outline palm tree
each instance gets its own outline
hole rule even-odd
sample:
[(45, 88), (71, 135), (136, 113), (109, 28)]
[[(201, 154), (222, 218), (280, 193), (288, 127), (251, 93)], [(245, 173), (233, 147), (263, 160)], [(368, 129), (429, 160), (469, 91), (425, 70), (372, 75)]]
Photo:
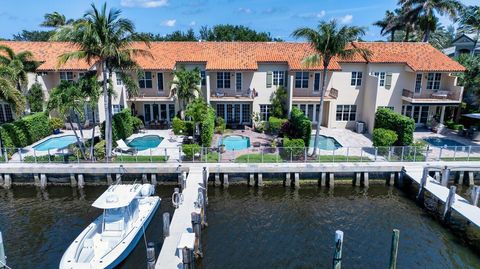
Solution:
[(380, 20), (373, 23), (374, 26), (377, 26), (381, 28), (380, 34), (383, 36), (390, 34), (390, 41), (393, 42), (395, 41), (395, 32), (400, 29), (399, 25), (397, 24), (391, 24), (396, 20), (396, 16), (394, 12), (387, 10), (383, 19)]
[(475, 34), (473, 48), (471, 52), (471, 55), (473, 58), (475, 51), (479, 39), (480, 33), (480, 6), (469, 6), (462, 10), (460, 17), (458, 21), (459, 23), (459, 27), (458, 31), (464, 33)]
[(10, 68), (13, 76), (13, 80), (18, 91), (22, 92), (26, 87), (28, 83), (28, 79), (27, 74), (30, 72), (34, 72), (37, 67), (38, 67), (39, 63), (33, 60), (33, 54), (29, 51), (23, 51), (15, 53), (13, 49), (5, 45), (0, 45), (0, 64), (6, 66)]
[(423, 31), (423, 41), (428, 42), (432, 31), (432, 27), (435, 16), (435, 12), (441, 15), (441, 16), (448, 15), (451, 19), (455, 19), (457, 15), (462, 9), (463, 5), (457, 0), (399, 0), (399, 4), (410, 9), (404, 14), (406, 21), (412, 22), (421, 22), (421, 26)]
[(44, 20), (40, 25), (40, 26), (47, 27), (57, 28), (70, 24), (71, 24), (75, 21), (72, 19), (66, 19), (65, 15), (62, 14), (58, 12), (55, 12), (51, 13), (46, 13), (44, 16)]
[(12, 105), (14, 111), (17, 113), (24, 111), (26, 102), (24, 96), (21, 92), (17, 90), (15, 80), (17, 71), (12, 68), (8, 66), (2, 65), (0, 63), (0, 99)]
[[(83, 18), (72, 25), (63, 26), (58, 29), (53, 37), (54, 40), (67, 40), (77, 45), (78, 50), (66, 53), (60, 56), (58, 61), (60, 66), (61, 65), (72, 59), (80, 59), (85, 60), (90, 64), (95, 64), (101, 78), (105, 105), (105, 113), (106, 117), (105, 124), (106, 155), (107, 159), (111, 158), (112, 150), (112, 99), (111, 80), (113, 71), (119, 68), (123, 69), (125, 62), (132, 66), (134, 62), (133, 57), (141, 55), (152, 55), (145, 50), (133, 47), (133, 40), (141, 40), (149, 47), (148, 41), (141, 37), (138, 37), (135, 33), (135, 27), (132, 21), (121, 17), (121, 11), (113, 8), (107, 11), (106, 2), (100, 10), (93, 3), (90, 10), (86, 12)], [(126, 88), (127, 91), (133, 90), (128, 94), (132, 97), (135, 93), (135, 89)], [(126, 76), (130, 72), (121, 72)]]
[(322, 123), (323, 113), (324, 99), (326, 84), (327, 69), (332, 59), (337, 57), (345, 59), (351, 58), (356, 54), (360, 54), (366, 57), (370, 55), (369, 51), (355, 46), (347, 47), (349, 43), (357, 39), (366, 33), (363, 28), (352, 26), (339, 26), (335, 20), (328, 22), (320, 22), (316, 29), (308, 28), (297, 28), (292, 34), (293, 37), (298, 38), (305, 38), (310, 45), (315, 50), (314, 54), (310, 55), (303, 59), (303, 65), (307, 67), (320, 66), (323, 68), (322, 77), (320, 99), (320, 106), (317, 119), (316, 133), (314, 143), (314, 148), (313, 155), (317, 155), (318, 147), (320, 127)]
[(201, 79), (200, 72), (198, 68), (191, 70), (186, 70), (184, 66), (180, 66), (179, 69), (173, 72), (174, 76), (172, 83), (175, 87), (174, 91), (177, 98), (178, 98), (181, 111), (184, 111), (186, 107), (186, 104), (196, 97), (200, 90), (199, 86)]

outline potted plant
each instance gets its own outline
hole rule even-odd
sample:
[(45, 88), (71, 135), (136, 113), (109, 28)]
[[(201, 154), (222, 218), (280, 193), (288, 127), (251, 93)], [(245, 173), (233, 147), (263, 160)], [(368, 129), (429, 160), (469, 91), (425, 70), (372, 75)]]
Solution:
[(224, 153), (226, 151), (225, 146), (225, 144), (221, 144), (219, 147), (220, 153)]
[(61, 131), (59, 130), (64, 126), (64, 122), (63, 120), (59, 118), (54, 117), (49, 120), (50, 127), (52, 128), (53, 132), (53, 134), (60, 134)]

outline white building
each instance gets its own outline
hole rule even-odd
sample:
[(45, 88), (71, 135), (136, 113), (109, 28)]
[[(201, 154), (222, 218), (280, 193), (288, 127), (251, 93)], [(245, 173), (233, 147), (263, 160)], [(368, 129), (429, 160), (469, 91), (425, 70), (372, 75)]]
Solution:
[[(264, 120), (269, 119), (270, 97), (279, 86), (285, 86), (289, 96), (289, 107), (297, 106), (316, 124), (319, 105), (322, 70), (321, 66), (306, 68), (302, 65), (302, 60), (314, 52), (308, 44), (284, 42), (152, 42), (149, 49), (153, 57), (141, 57), (136, 60), (145, 72), (145, 76), (139, 80), (140, 94), (132, 98), (128, 97), (120, 79), (113, 75), (113, 82), (117, 93), (113, 103), (113, 111), (117, 112), (126, 107), (130, 107), (134, 113), (144, 119), (147, 126), (157, 122), (169, 123), (179, 110), (178, 101), (172, 92), (173, 70), (181, 66), (191, 69), (196, 67), (201, 71), (202, 80), (200, 84), (203, 96), (215, 109), (218, 116), (224, 117), (228, 124), (235, 125), (251, 124), (251, 112), (259, 112)], [(324, 111), (322, 125), (332, 128), (353, 128), (357, 120), (366, 122), (369, 132), (373, 130), (375, 111), (380, 107), (387, 107), (413, 118), (418, 125), (425, 125), (435, 117), (443, 121), (446, 107), (456, 107), (461, 103), (463, 87), (458, 86), (456, 73), (464, 71), (464, 67), (426, 43), (354, 42), (349, 45), (370, 50), (371, 55), (368, 59), (356, 54), (352, 59), (334, 59), (328, 69)], [(62, 80), (77, 80), (85, 71), (93, 69), (93, 65), (82, 62), (71, 62), (57, 68), (57, 59), (59, 55), (74, 48), (71, 44), (46, 42), (7, 42), (0, 43), (12, 47), (16, 52), (28, 50), (42, 63), (35, 74), (29, 75), (30, 85), (37, 81), (42, 85), (46, 94)], [(105, 118), (102, 98), (98, 103), (99, 121)], [(7, 118), (5, 109), (0, 109), (0, 120)]]

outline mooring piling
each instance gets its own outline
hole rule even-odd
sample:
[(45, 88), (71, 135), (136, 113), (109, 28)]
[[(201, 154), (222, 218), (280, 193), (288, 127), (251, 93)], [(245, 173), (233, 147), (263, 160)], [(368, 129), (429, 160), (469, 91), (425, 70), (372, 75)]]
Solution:
[(334, 173), (329, 173), (328, 178), (328, 186), (331, 188), (335, 187), (334, 186)]
[(184, 247), (182, 250), (182, 258), (183, 268), (186, 269), (194, 269), (194, 260), (193, 249), (189, 249), (188, 247)]
[(284, 186), (286, 187), (290, 187), (291, 185), (291, 173), (286, 173), (284, 182)]
[(358, 187), (361, 185), (361, 173), (357, 172), (356, 174), (355, 172), (355, 178), (354, 182), (355, 180), (354, 184), (357, 188)]
[(479, 201), (480, 193), (480, 186), (474, 186), (472, 189), (471, 197), (472, 199), (472, 205), (477, 206)]
[(153, 242), (149, 242), (147, 245), (147, 251), (146, 249), (147, 255), (147, 269), (154, 269), (155, 267), (156, 262), (155, 255), (155, 245)]
[(429, 172), (429, 168), (428, 167), (424, 167), (423, 169), (422, 176), (418, 193), (417, 198), (418, 203), (422, 204), (424, 203), (425, 187), (427, 180)]
[(322, 172), (320, 176), (320, 182), (319, 182), (321, 187), (325, 187), (326, 185), (326, 178), (327, 174), (324, 172)]
[(263, 175), (262, 173), (258, 173), (257, 176), (257, 185), (258, 187), (262, 187), (264, 185), (263, 182)]
[(203, 257), (201, 242), (201, 218), (200, 214), (193, 212), (191, 214), (192, 229), (195, 234), (195, 242), (194, 246), (195, 250), (195, 255), (198, 257)]
[(441, 178), (441, 182), (442, 186), (447, 186), (449, 181), (450, 175), (450, 169), (446, 166), (442, 169)]
[(445, 207), (443, 216), (443, 220), (447, 222), (449, 221), (451, 216), (452, 206), (455, 202), (456, 186), (451, 186), (449, 190), (449, 194), (448, 195), (445, 203)]
[(4, 245), (3, 240), (2, 232), (0, 230), (0, 268), (6, 267), (6, 258)]
[(163, 237), (164, 239), (170, 235), (170, 214), (169, 212), (165, 212), (164, 214), (163, 212)]
[(71, 173), (70, 176), (70, 186), (73, 188), (77, 186), (77, 181), (75, 175), (76, 174)]
[(293, 184), (295, 188), (299, 188), (300, 186), (300, 182), (299, 173), (294, 173), (294, 184)]
[(344, 234), (343, 231), (337, 230), (335, 233), (335, 247), (333, 261), (333, 269), (341, 269), (342, 259), (343, 239)]
[(84, 178), (83, 174), (78, 174), (78, 187), (79, 189), (83, 189), (85, 184)]
[(251, 187), (255, 186), (255, 175), (254, 173), (250, 173), (249, 176), (248, 185)]
[(224, 173), (223, 176), (223, 185), (224, 187), (228, 187), (229, 185), (229, 178), (228, 180), (229, 176), (228, 173)]
[(4, 188), (6, 189), (10, 189), (12, 184), (12, 180), (10, 174), (5, 174), (4, 177)]
[(398, 254), (398, 249), (400, 232), (397, 228), (393, 230), (391, 247), (390, 264), (390, 269), (396, 269), (397, 258)]
[(215, 178), (214, 185), (216, 186), (220, 186), (221, 184), (220, 178), (220, 174), (219, 173), (215, 173)]
[(369, 174), (368, 172), (364, 172), (363, 175), (363, 187), (364, 187), (368, 188), (369, 186)]

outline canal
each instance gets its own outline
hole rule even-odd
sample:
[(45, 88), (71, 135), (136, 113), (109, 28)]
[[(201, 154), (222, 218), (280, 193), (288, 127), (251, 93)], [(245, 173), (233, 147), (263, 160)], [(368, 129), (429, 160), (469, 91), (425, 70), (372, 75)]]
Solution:
[[(252, 188), (242, 185), (234, 185), (226, 189), (209, 187), (208, 227), (203, 233), (203, 243), (204, 259), (197, 263), (197, 268), (205, 269), (216, 268), (330, 268), (333, 251), (334, 231), (340, 228), (345, 234), (343, 268), (388, 268), (391, 233), (394, 228), (401, 230), (398, 263), (398, 268), (480, 268), (480, 255), (471, 250), (460, 236), (451, 232), (450, 228), (443, 227), (431, 214), (416, 205), (408, 192), (381, 185), (373, 185), (366, 190), (350, 186), (336, 185), (334, 190), (320, 189), (314, 186), (303, 186), (298, 190), (286, 189), (280, 186), (267, 186), (261, 189)], [(0, 229), (3, 233), (9, 265), (13, 268), (57, 268), (63, 252), (76, 236), (102, 212), (89, 206), (107, 187), (86, 187), (82, 192), (68, 187), (49, 187), (45, 193), (33, 187), (16, 186), (11, 190), (0, 190)], [(146, 233), (147, 240), (157, 242), (157, 256), (162, 242), (162, 212), (173, 212), (170, 198), (174, 186), (157, 186), (157, 193), (162, 199), (162, 203)], [(146, 268), (145, 246), (142, 240), (133, 252), (119, 268)]]

